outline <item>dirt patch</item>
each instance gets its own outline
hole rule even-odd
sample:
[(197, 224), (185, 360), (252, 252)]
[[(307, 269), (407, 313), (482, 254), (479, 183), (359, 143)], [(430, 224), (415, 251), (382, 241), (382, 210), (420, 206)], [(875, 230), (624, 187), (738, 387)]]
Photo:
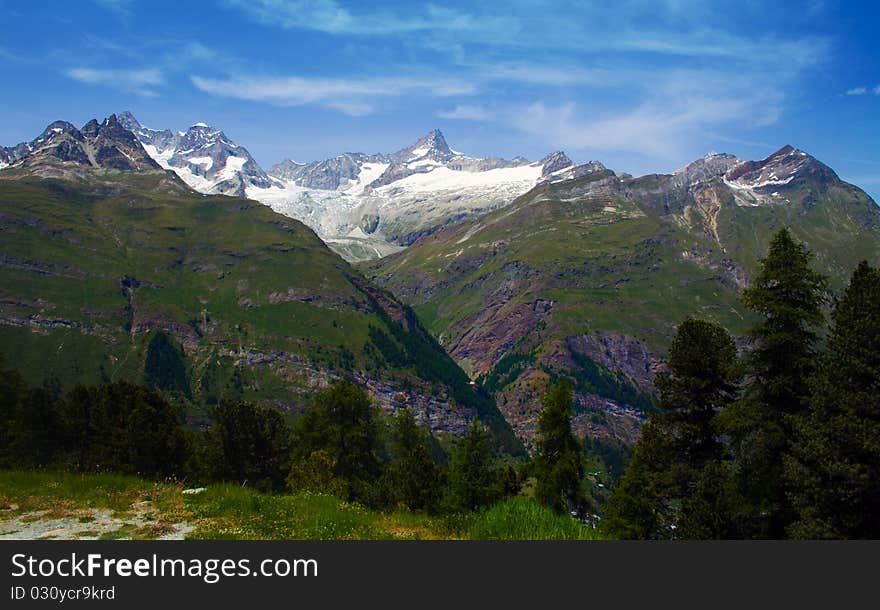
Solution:
[(61, 540), (136, 539), (182, 540), (196, 528), (188, 523), (171, 523), (160, 518), (152, 502), (144, 501), (132, 504), (129, 512), (121, 513), (108, 509), (85, 509), (65, 511), (60, 516), (57, 511), (40, 510), (16, 514), (18, 506), (14, 505), (5, 510), (0, 510), (0, 540), (20, 540), (57, 539)]

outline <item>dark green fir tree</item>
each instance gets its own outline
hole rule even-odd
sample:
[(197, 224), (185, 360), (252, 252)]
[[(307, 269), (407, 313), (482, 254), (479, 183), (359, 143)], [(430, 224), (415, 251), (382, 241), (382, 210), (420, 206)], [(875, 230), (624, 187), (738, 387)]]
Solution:
[(818, 539), (825, 538), (880, 538), (880, 271), (863, 261), (854, 271), (848, 288), (833, 310), (827, 351), (821, 359), (809, 386), (812, 391), (809, 411), (795, 420), (795, 440), (785, 467), (791, 498), (797, 517), (789, 528), (789, 535), (798, 538)]
[(543, 399), (543, 408), (538, 421), (536, 454), (534, 460), (534, 473), (537, 479), (535, 493), (537, 500), (559, 512), (582, 509), (585, 502), (585, 497), (581, 489), (581, 480), (583, 476), (582, 449), (571, 428), (573, 390), (564, 382), (559, 382), (547, 392)]
[(610, 500), (606, 511), (605, 528), (614, 537), (644, 539), (687, 538), (725, 538), (733, 535), (729, 524), (735, 511), (735, 496), (732, 492), (731, 469), (723, 460), (723, 448), (716, 426), (716, 419), (736, 397), (739, 369), (735, 345), (728, 333), (717, 324), (697, 319), (687, 319), (679, 326), (670, 348), (667, 360), (667, 372), (660, 374), (655, 382), (659, 391), (658, 412), (652, 415), (636, 446), (633, 458)]
[(824, 321), (823, 313), (825, 278), (810, 268), (811, 253), (783, 228), (772, 239), (767, 257), (761, 261), (759, 271), (752, 285), (744, 291), (743, 302), (763, 319), (751, 330), (752, 348), (749, 353), (746, 369), (749, 381), (745, 394), (723, 418), (725, 430), (732, 438), (731, 448), (745, 502), (746, 521), (741, 536), (778, 539), (786, 537), (786, 527), (795, 518), (787, 495), (783, 464), (793, 433), (793, 420), (803, 414), (807, 408), (809, 393), (807, 382), (815, 367), (819, 329)]

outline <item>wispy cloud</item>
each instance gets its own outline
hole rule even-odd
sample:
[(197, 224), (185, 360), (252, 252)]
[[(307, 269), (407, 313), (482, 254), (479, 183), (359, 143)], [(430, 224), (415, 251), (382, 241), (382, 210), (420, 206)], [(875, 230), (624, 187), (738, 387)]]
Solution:
[(293, 29), (313, 30), (331, 34), (346, 34), (374, 36), (443, 31), (452, 32), (484, 32), (490, 29), (503, 29), (515, 35), (519, 23), (507, 18), (472, 14), (436, 5), (427, 5), (420, 14), (412, 11), (405, 16), (387, 9), (375, 11), (362, 11), (356, 14), (340, 5), (334, 0), (227, 0), (226, 4), (240, 9), (253, 18), (263, 23)]
[(866, 94), (868, 88), (864, 87), (856, 87), (848, 90), (844, 93), (848, 96), (858, 96)]
[(19, 61), (21, 58), (15, 54), (1, 47), (0, 48), (0, 59), (7, 61)]
[(147, 96), (154, 96), (158, 94), (152, 88), (164, 84), (164, 78), (161, 71), (156, 68), (127, 70), (123, 69), (97, 69), (81, 67), (67, 70), (63, 73), (70, 78), (90, 84), (107, 86), (121, 90)]
[(880, 85), (877, 85), (873, 90), (874, 94), (880, 96)]
[(783, 95), (772, 89), (750, 90), (747, 83), (723, 82), (723, 75), (698, 75), (681, 73), (658, 85), (654, 92), (632, 106), (624, 105), (617, 109), (594, 108), (588, 103), (570, 101), (555, 103), (538, 102), (509, 110), (506, 118), (512, 126), (553, 146), (576, 150), (628, 152), (658, 159), (681, 158), (689, 150), (712, 134), (730, 127), (757, 127), (770, 125), (778, 120)]
[(134, 0), (94, 0), (95, 3), (121, 16), (126, 17), (130, 15)]
[(452, 110), (440, 111), (436, 114), (440, 118), (451, 120), (469, 120), (474, 121), (491, 120), (495, 115), (482, 106), (476, 105), (457, 105)]
[[(621, 0), (615, 11), (602, 12), (601, 19), (583, 19), (583, 3), (557, 0), (554, 10), (537, 10), (531, 2), (496, 2), (474, 3), (468, 11), (429, 4), (420, 9), (413, 3), (405, 13), (386, 8), (369, 8), (365, 2), (356, 12), (340, 5), (336, 0), (225, 0), (226, 5), (240, 10), (253, 20), (268, 26), (314, 31), (336, 36), (393, 37), (403, 39), (411, 46), (462, 55), (465, 47), (491, 49), (525, 49), (608, 54), (686, 57), (701, 60), (722, 59), (741, 64), (774, 62), (778, 70), (786, 71), (812, 64), (827, 55), (831, 42), (824, 37), (763, 35), (753, 30), (743, 36), (729, 30), (729, 8), (708, 3), (683, 0)], [(763, 18), (764, 7), (736, 6), (739, 12), (753, 11)], [(784, 56), (785, 62), (775, 61)]]
[(213, 95), (255, 101), (262, 101), (284, 106), (318, 105), (335, 109), (353, 116), (369, 114), (374, 111), (373, 103), (375, 99), (413, 95), (425, 95), (433, 97), (446, 97), (472, 94), (476, 92), (476, 85), (461, 80), (438, 78), (414, 78), (396, 77), (365, 79), (323, 78), (310, 78), (297, 76), (277, 77), (259, 77), (243, 76), (218, 79), (192, 76), (191, 81), (200, 90)]
[(586, 85), (605, 86), (618, 80), (613, 71), (606, 69), (587, 69), (571, 66), (566, 63), (556, 63), (491, 63), (473, 66), (481, 77), (487, 80), (554, 86)]

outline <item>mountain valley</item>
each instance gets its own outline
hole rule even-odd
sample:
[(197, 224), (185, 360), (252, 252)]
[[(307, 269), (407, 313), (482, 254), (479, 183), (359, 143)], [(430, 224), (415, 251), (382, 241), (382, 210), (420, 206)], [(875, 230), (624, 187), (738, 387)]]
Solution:
[[(804, 151), (787, 146), (759, 162), (712, 153), (670, 174), (635, 177), (617, 173), (595, 161), (578, 166), (559, 151), (539, 161), (472, 158), (452, 150), (437, 129), (393, 154), (349, 153), (309, 164), (285, 160), (264, 172), (246, 149), (217, 129), (199, 123), (182, 132), (149, 130), (128, 112), (77, 129), (68, 123), (54, 122), (36, 140), (0, 150), (4, 231), (3, 333), (25, 356), (7, 352), (34, 371), (37, 361), (65, 382), (137, 375), (153, 331), (167, 332), (185, 353), (193, 392), (202, 404), (228, 389), (296, 411), (314, 390), (342, 374), (355, 376), (390, 411), (409, 403), (432, 431), (461, 434), (474, 416), (491, 420), (502, 437), (512, 430), (527, 444), (533, 440), (541, 396), (549, 382), (565, 378), (576, 388), (575, 428), (580, 436), (634, 442), (654, 400), (653, 380), (677, 323), (691, 315), (723, 323), (745, 349), (750, 313), (738, 302), (773, 231), (785, 225), (815, 253), (815, 263), (837, 290), (858, 260), (880, 261), (880, 214), (872, 199)], [(367, 280), (330, 250), (358, 263)]]

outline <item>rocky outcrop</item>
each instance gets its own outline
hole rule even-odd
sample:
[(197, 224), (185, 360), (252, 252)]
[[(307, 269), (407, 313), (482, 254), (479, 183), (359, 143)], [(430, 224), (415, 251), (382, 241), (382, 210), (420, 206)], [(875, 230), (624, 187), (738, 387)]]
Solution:
[(153, 171), (162, 169), (149, 155), (135, 136), (121, 125), (114, 114), (100, 123), (93, 119), (79, 129), (64, 121), (56, 121), (49, 125), (40, 136), (32, 141), (4, 150), (11, 169), (30, 174), (51, 177), (73, 177), (82, 171), (76, 168), (100, 169), (122, 171)]
[(609, 370), (622, 372), (634, 387), (649, 394), (654, 392), (653, 382), (655, 375), (663, 368), (661, 355), (650, 350), (640, 341), (631, 337), (618, 333), (603, 331), (572, 336), (566, 340), (567, 347), (574, 353), (584, 355)]

